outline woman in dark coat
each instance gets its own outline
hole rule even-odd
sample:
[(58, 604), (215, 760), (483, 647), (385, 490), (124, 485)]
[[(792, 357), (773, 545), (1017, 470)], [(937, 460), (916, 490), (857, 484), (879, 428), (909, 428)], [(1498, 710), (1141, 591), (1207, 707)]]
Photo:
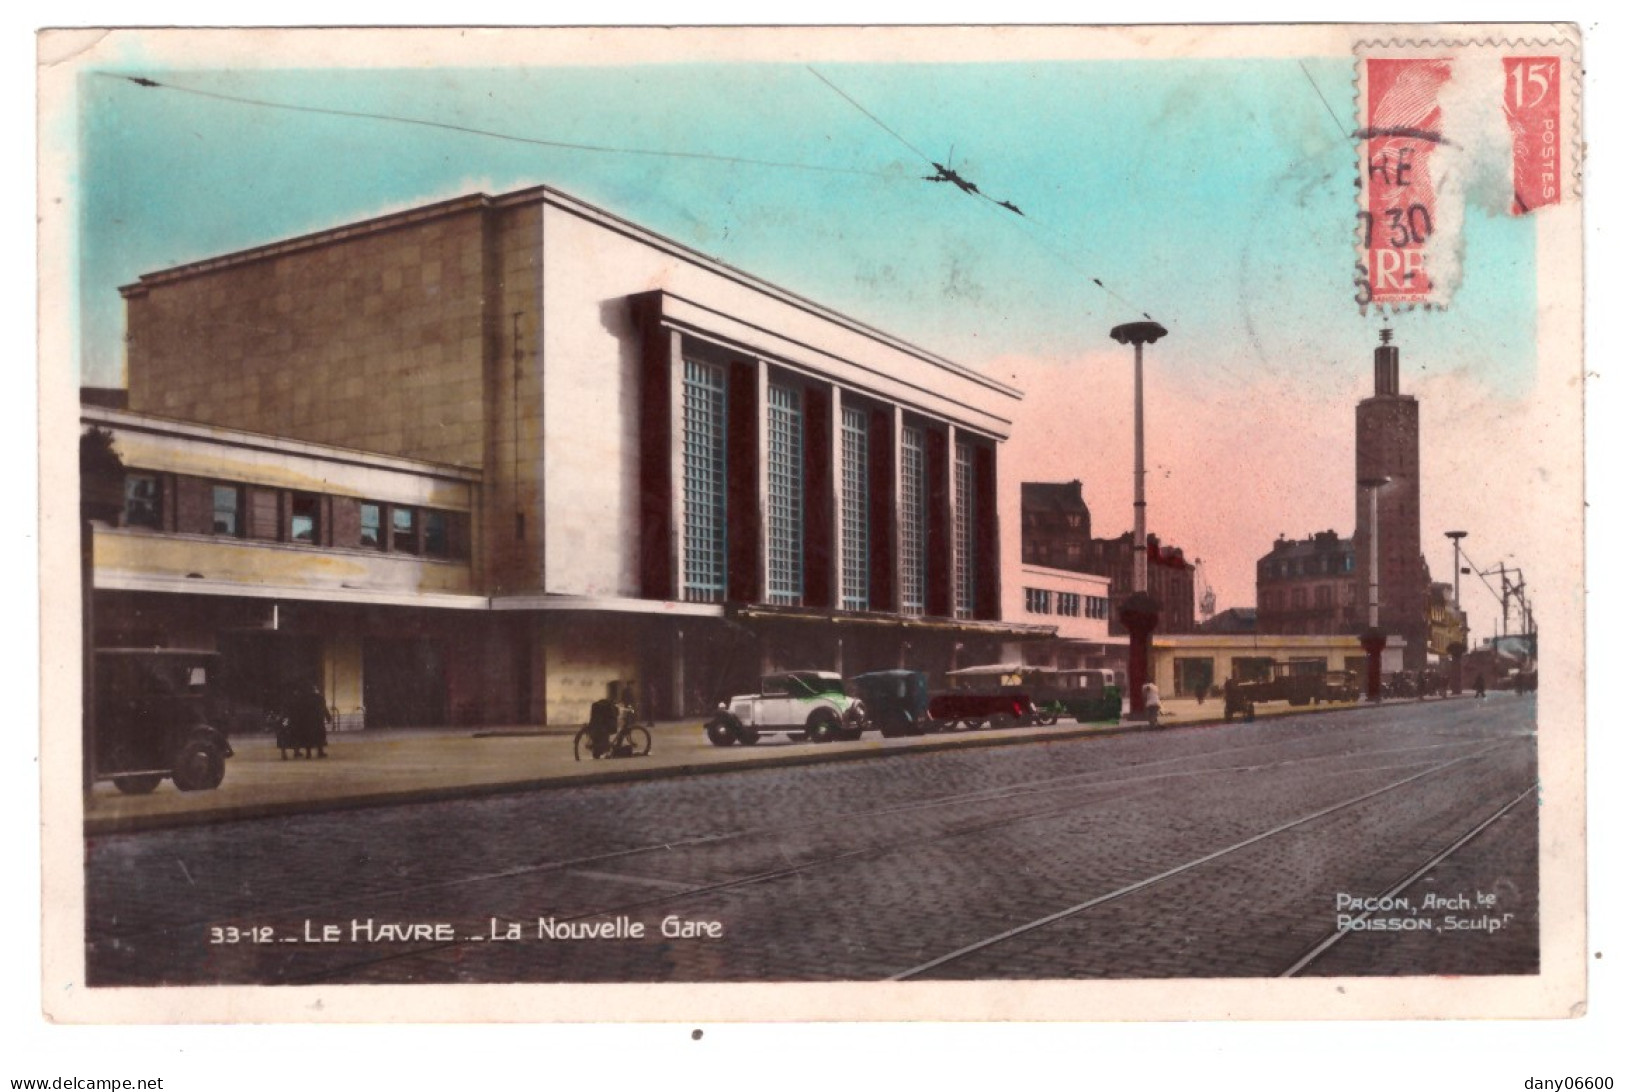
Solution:
[(306, 758), (311, 757), (312, 748), (317, 752), (317, 757), (325, 758), (326, 734), (330, 715), (318, 686), (312, 685), (296, 695), (290, 705), (288, 713), (291, 740), (296, 757), (302, 748)]

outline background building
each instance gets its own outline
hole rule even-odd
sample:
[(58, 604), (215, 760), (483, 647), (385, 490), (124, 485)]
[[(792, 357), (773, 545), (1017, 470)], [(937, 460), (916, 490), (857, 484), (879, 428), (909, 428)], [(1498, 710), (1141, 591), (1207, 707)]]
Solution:
[(1202, 685), (1219, 690), (1229, 677), (1244, 681), (1269, 677), (1271, 663), (1308, 663), (1330, 671), (1363, 671), (1367, 660), (1355, 635), (1306, 636), (1215, 634), (1206, 633), (1182, 635), (1153, 635), (1153, 679), (1163, 696), (1192, 697)]
[[(1182, 548), (1162, 545), (1156, 534), (1147, 534), (1147, 591), (1160, 605), (1161, 611), (1156, 630), (1158, 634), (1188, 634), (1196, 631), (1195, 565), (1186, 561)], [(1095, 539), (1092, 571), (1108, 576), (1112, 586), (1111, 631), (1115, 636), (1128, 633), (1119, 620), (1119, 612), (1123, 602), (1132, 594), (1133, 566), (1133, 534), (1127, 531), (1116, 539)]]
[[(1388, 478), (1388, 484), (1377, 489), (1379, 624), (1391, 636), (1404, 638), (1403, 668), (1410, 671), (1425, 667), (1428, 644), (1428, 590), (1431, 580), (1420, 546), (1420, 467), (1419, 406), (1414, 396), (1399, 393), (1399, 348), (1388, 343), (1391, 332), (1384, 330), (1383, 343), (1374, 351), (1374, 393), (1356, 407), (1356, 482)], [(1360, 604), (1365, 605), (1371, 570), (1371, 507), (1367, 489), (1356, 484), (1355, 572)]]
[[(1110, 602), (1106, 618), (1110, 636), (1123, 637), (1127, 632), (1118, 619), (1118, 608), (1132, 592), (1133, 566), (1133, 534), (1126, 532), (1116, 539), (1093, 539), (1090, 512), (1082, 496), (1082, 482), (1077, 480), (1063, 483), (1021, 483), (1022, 560), (1024, 564), (1103, 576), (1110, 580)], [(1163, 546), (1155, 534), (1147, 535), (1148, 592), (1162, 604), (1157, 633), (1189, 633), (1196, 629), (1196, 566), (1186, 561), (1181, 548)]]
[(1259, 632), (1257, 608), (1237, 607), (1221, 611), (1199, 626), (1199, 632), (1214, 634), (1250, 634)]
[(1076, 479), (1066, 483), (1021, 482), (1021, 559), (1023, 563), (1076, 572), (1091, 572), (1093, 545), (1090, 512), (1082, 496), (1082, 482)]
[(1356, 633), (1364, 628), (1363, 601), (1357, 596), (1356, 555), (1353, 540), (1340, 538), (1334, 530), (1325, 530), (1298, 541), (1279, 536), (1270, 552), (1257, 561), (1257, 627), (1260, 632), (1279, 634), (1333, 634)]
[(1003, 618), (1036, 626), (1054, 626), (1054, 637), (1029, 639), (1007, 645), (1000, 662), (1062, 668), (1112, 668), (1126, 673), (1127, 640), (1109, 635), (1110, 585), (1106, 577), (1025, 563), (1019, 569), (1019, 583), (1009, 582), (1005, 586)]
[[(398, 723), (577, 722), (613, 680), (636, 680), (643, 709), (659, 716), (699, 712), (777, 667), (929, 669), (996, 659), (1006, 640), (1054, 631), (1002, 623), (996, 460), (1019, 392), (546, 187), (494, 197), (476, 194), (150, 274), (127, 287), (128, 412), (87, 406), (86, 423), (112, 428), (130, 474), (124, 526), (98, 534), (97, 589), (124, 601), (98, 614), (98, 642), (136, 638), (219, 647), (233, 663), (258, 658), (273, 689), (318, 673), (330, 700), (357, 694), (357, 721)], [(287, 656), (253, 653), (269, 629)]]
[(1465, 653), (1467, 646), (1468, 628), (1466, 615), (1455, 602), (1453, 586), (1447, 582), (1432, 582), (1429, 587), (1428, 606), (1428, 651), (1430, 655), (1443, 659), (1452, 656), (1452, 648)]

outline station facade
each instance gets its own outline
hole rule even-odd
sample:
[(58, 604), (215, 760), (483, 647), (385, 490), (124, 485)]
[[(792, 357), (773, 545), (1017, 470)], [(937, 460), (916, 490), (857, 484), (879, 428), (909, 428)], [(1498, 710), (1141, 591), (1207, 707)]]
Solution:
[(997, 462), (1019, 392), (545, 186), (497, 197), (477, 194), (142, 276), (127, 287), (127, 407), (84, 407), (84, 424), (110, 431), (126, 468), (125, 517), (96, 537), (96, 641), (216, 647), (244, 694), (316, 679), (348, 725), (431, 723), (578, 723), (611, 681), (631, 681), (650, 716), (695, 715), (777, 668), (942, 670), (997, 659), (1009, 641), (1053, 635), (1054, 623), (1002, 620)]

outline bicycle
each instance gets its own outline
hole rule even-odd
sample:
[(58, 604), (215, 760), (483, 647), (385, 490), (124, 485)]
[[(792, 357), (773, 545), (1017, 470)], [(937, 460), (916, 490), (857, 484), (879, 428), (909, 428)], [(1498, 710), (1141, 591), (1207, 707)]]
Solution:
[(600, 753), (594, 750), (593, 725), (589, 723), (581, 728), (575, 736), (573, 746), (575, 760), (579, 762), (584, 758), (618, 758), (647, 756), (652, 750), (652, 737), (647, 729), (632, 722), (628, 715)]

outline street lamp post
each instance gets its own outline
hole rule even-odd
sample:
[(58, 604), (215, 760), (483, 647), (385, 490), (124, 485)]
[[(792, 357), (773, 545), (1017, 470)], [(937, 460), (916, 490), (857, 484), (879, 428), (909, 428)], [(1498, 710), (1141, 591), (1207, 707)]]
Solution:
[(1143, 346), (1166, 336), (1168, 331), (1153, 320), (1120, 325), (1111, 329), (1110, 336), (1120, 344), (1133, 344), (1135, 356), (1135, 480), (1133, 565), (1131, 594), (1119, 608), (1119, 618), (1130, 634), (1129, 672), (1130, 710), (1133, 715), (1144, 715), (1143, 689), (1149, 675), (1151, 635), (1158, 621), (1160, 605), (1149, 593), (1146, 524), (1143, 370)]
[(1453, 608), (1456, 613), (1456, 621), (1462, 625), (1462, 631), (1449, 645), (1446, 650), (1452, 656), (1452, 672), (1451, 685), (1452, 693), (1458, 696), (1462, 693), (1463, 683), (1462, 679), (1463, 671), (1462, 657), (1467, 647), (1466, 641), (1465, 616), (1461, 609), (1460, 588), (1461, 563), (1460, 556), (1460, 540), (1468, 535), (1466, 531), (1447, 531), (1445, 536), (1452, 540), (1454, 557), (1453, 570), (1454, 589), (1453, 594)]
[(1391, 481), (1389, 476), (1361, 478), (1357, 484), (1368, 492), (1369, 502), (1368, 582), (1368, 627), (1359, 641), (1367, 656), (1367, 700), (1374, 703), (1381, 701), (1381, 654), (1386, 645), (1386, 636), (1380, 624), (1379, 605), (1378, 492)]

